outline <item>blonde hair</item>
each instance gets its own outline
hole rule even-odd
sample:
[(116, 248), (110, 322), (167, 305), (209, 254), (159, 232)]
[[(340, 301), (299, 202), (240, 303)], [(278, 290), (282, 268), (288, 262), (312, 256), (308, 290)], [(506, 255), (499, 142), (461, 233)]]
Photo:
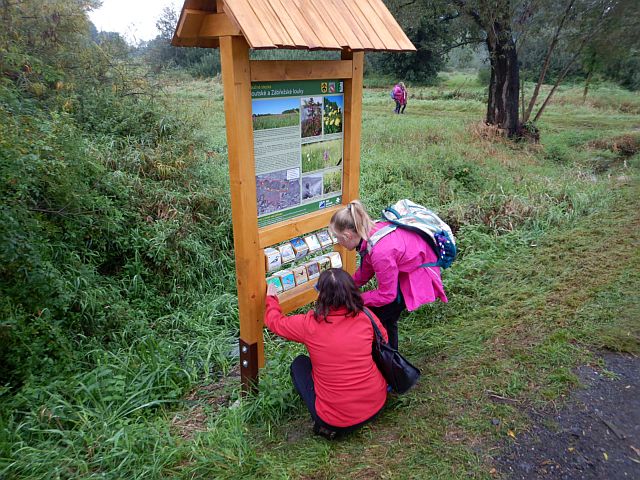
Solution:
[(329, 227), (334, 232), (341, 233), (348, 229), (354, 231), (363, 239), (368, 240), (370, 232), (374, 226), (374, 222), (370, 217), (362, 204), (359, 200), (353, 200), (345, 207), (334, 213), (330, 221)]

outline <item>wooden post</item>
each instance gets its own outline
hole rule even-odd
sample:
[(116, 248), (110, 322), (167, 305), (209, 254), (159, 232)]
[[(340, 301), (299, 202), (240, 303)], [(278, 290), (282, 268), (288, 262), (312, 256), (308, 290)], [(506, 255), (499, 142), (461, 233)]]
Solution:
[[(360, 151), (362, 108), (363, 75), (364, 63), (364, 52), (343, 51), (341, 56), (342, 60), (352, 60), (352, 71), (351, 78), (345, 80), (344, 107), (344, 133), (343, 144), (344, 152), (343, 157), (344, 161), (343, 174), (343, 205), (359, 197)], [(350, 252), (341, 246), (336, 246), (337, 250), (341, 253), (343, 260), (343, 268), (352, 274), (356, 271), (356, 256), (355, 251)]]
[(220, 44), (224, 94), (224, 103), (228, 149), (233, 225), (240, 324), (240, 356), (242, 388), (245, 393), (257, 387), (258, 367), (264, 365), (264, 357), (262, 327), (263, 301), (266, 289), (265, 276), (265, 267), (259, 244), (259, 240), (256, 207), (257, 203), (256, 196), (255, 169), (253, 145), (251, 85), (250, 74), (249, 47), (244, 37), (232, 36), (220, 37)]

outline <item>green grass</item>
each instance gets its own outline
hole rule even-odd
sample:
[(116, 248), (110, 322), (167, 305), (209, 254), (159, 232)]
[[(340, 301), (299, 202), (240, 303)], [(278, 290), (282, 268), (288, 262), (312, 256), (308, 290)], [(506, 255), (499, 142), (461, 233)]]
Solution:
[(324, 181), (323, 189), (325, 194), (336, 192), (341, 192), (342, 171), (338, 171), (325, 173), (323, 181)]
[(254, 130), (278, 128), (293, 126), (298, 125), (300, 120), (298, 111), (293, 113), (279, 114), (272, 114), (257, 116), (253, 118), (253, 126)]
[[(142, 251), (158, 266), (173, 265), (176, 284), (151, 318), (146, 302), (155, 292), (141, 258), (128, 261), (121, 287), (131, 302), (111, 306), (132, 320), (106, 342), (88, 335), (60, 358), (73, 359), (54, 375), (37, 371), (16, 391), (0, 388), (0, 478), (442, 478), (489, 478), (496, 447), (511, 441), (509, 429), (518, 437), (530, 424), (520, 407), (558, 401), (577, 383), (571, 368), (592, 358), (598, 349), (640, 353), (639, 303), (640, 273), (639, 154), (620, 152), (621, 136), (631, 138), (629, 145), (637, 145), (640, 105), (638, 96), (609, 85), (595, 86), (583, 104), (580, 85), (563, 87), (541, 121), (541, 145), (514, 144), (495, 137), (482, 126), (484, 90), (472, 75), (446, 74), (436, 88), (412, 87), (405, 116), (394, 115), (387, 88), (365, 88), (363, 107), (361, 193), (372, 213), (405, 196), (434, 208), (456, 228), (461, 256), (443, 276), (450, 303), (429, 305), (402, 318), (400, 348), (424, 371), (420, 385), (406, 396), (392, 397), (379, 420), (341, 442), (331, 443), (312, 436), (308, 417), (289, 380), (288, 365), (303, 348), (265, 333), (267, 367), (260, 372), (260, 391), (255, 397), (240, 399), (237, 372), (238, 318), (233, 268), (228, 173), (221, 86), (216, 81), (165, 83), (175, 115), (198, 127), (192, 161), (183, 166), (166, 154), (128, 149), (126, 158), (112, 158), (107, 150), (99, 150), (114, 179), (134, 174), (123, 167), (158, 168), (143, 155), (162, 160), (167, 178), (159, 178), (141, 216), (159, 218), (134, 239), (151, 247)], [(17, 311), (35, 331), (54, 331), (44, 311), (40, 320)], [(177, 250), (192, 265), (207, 265), (207, 269), (183, 268), (173, 258)], [(138, 181), (131, 183), (132, 197), (149, 185)], [(81, 297), (84, 288), (76, 287), (81, 300), (104, 307), (97, 300)], [(179, 174), (176, 185), (188, 185), (188, 193), (169, 182)], [(109, 299), (115, 294), (105, 286), (102, 294)], [(180, 285), (195, 286), (186, 293)]]
[(304, 173), (337, 166), (341, 162), (343, 155), (343, 144), (342, 140), (330, 140), (321, 142), (302, 145), (301, 153), (302, 155), (302, 172)]

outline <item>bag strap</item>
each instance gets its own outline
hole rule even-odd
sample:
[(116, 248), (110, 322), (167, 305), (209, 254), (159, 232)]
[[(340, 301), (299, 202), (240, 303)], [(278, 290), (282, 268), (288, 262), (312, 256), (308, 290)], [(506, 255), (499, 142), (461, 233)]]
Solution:
[(385, 212), (390, 212), (395, 215), (395, 216), (398, 220), (401, 216), (393, 207), (390, 206), (384, 209)]
[(379, 339), (382, 343), (386, 343), (382, 334), (372, 316), (368, 309), (365, 307), (363, 307), (363, 311), (369, 318), (373, 327), (375, 334)]

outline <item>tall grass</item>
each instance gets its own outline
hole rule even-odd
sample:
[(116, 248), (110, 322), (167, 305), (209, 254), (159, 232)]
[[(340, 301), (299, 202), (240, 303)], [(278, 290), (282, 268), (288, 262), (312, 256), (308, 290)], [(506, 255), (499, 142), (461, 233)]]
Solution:
[[(3, 225), (21, 226), (25, 236), (14, 242), (14, 258), (27, 253), (33, 265), (40, 266), (37, 293), (55, 296), (67, 309), (31, 311), (3, 297), (0, 338), (14, 330), (12, 352), (21, 352), (20, 381), (0, 388), (0, 476), (8, 478), (258, 478), (386, 476), (404, 478), (418, 471), (431, 478), (483, 477), (487, 471), (482, 442), (495, 441), (503, 432), (490, 428), (490, 418), (503, 418), (503, 427), (516, 429), (524, 421), (514, 408), (484, 401), (486, 388), (513, 398), (553, 399), (575, 381), (567, 367), (587, 354), (580, 343), (633, 350), (637, 344), (611, 321), (603, 326), (603, 317), (620, 310), (622, 318), (632, 319), (634, 305), (620, 301), (638, 283), (633, 264), (617, 266), (606, 262), (615, 277), (596, 284), (592, 299), (562, 285), (578, 285), (583, 252), (597, 252), (589, 225), (591, 219), (612, 228), (625, 228), (626, 216), (611, 218), (604, 212), (634, 198), (624, 190), (638, 179), (638, 153), (622, 158), (615, 139), (625, 134), (635, 140), (640, 99), (612, 86), (592, 89), (592, 99), (581, 105), (579, 86), (561, 89), (542, 121), (542, 145), (512, 144), (481, 128), (484, 89), (472, 75), (449, 74), (435, 88), (411, 87), (406, 114), (395, 115), (386, 89), (366, 88), (363, 105), (361, 196), (372, 215), (399, 198), (408, 198), (436, 209), (454, 227), (462, 255), (443, 277), (451, 303), (430, 305), (406, 316), (401, 322), (401, 346), (424, 370), (422, 386), (407, 396), (392, 398), (379, 421), (336, 445), (312, 437), (306, 412), (290, 383), (288, 365), (304, 348), (265, 334), (266, 368), (260, 372), (260, 391), (256, 396), (240, 399), (237, 378), (238, 320), (221, 86), (215, 81), (165, 83), (169, 99), (156, 123), (157, 141), (102, 133), (67, 149), (85, 170), (71, 170), (62, 160), (39, 164), (25, 157), (20, 175), (36, 184), (33, 166), (77, 185), (75, 197), (61, 187), (54, 194), (77, 203), (84, 230), (2, 213)], [(65, 234), (29, 248), (22, 247), (31, 234), (54, 231)], [(80, 137), (61, 127), (42, 142), (42, 146)], [(83, 177), (98, 178), (98, 183), (83, 183)], [(60, 248), (73, 237), (75, 248)], [(92, 161), (80, 164), (86, 153)]]

